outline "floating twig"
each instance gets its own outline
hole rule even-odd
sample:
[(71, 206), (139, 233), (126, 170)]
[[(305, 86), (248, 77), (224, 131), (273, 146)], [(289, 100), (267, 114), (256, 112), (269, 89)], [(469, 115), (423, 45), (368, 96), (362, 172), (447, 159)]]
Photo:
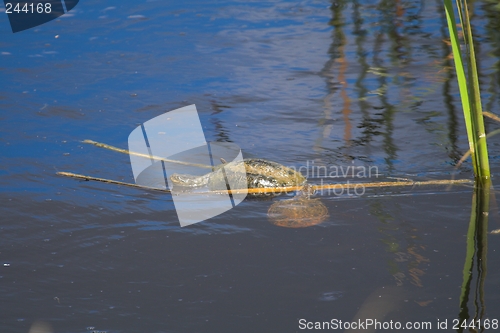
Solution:
[[(333, 184), (311, 185), (311, 188), (316, 191), (332, 189), (353, 189), (361, 187), (369, 188), (392, 187), (414, 186), (443, 185), (472, 184), (473, 181), (466, 179), (458, 179), (456, 180), (441, 180), (419, 181), (397, 181), (381, 182), (359, 183), (341, 183)], [(190, 194), (199, 194), (203, 195), (212, 194), (243, 194), (247, 193), (251, 194), (260, 193), (286, 193), (303, 190), (303, 186), (294, 186), (290, 187), (260, 188), (226, 190), (195, 192), (190, 192)], [(117, 181), (108, 179), (100, 178), (67, 172), (57, 172), (58, 175), (80, 179), (88, 181), (96, 181), (132, 187), (150, 190), (163, 191), (161, 192), (171, 193), (170, 189), (164, 189)]]
[(87, 139), (82, 141), (82, 143), (91, 144), (97, 147), (102, 148), (129, 155), (132, 155), (158, 161), (163, 161), (165, 162), (197, 167), (211, 169), (213, 169), (213, 167), (209, 165), (173, 160), (153, 155), (140, 153), (116, 147), (106, 144)]
[(55, 174), (62, 176), (74, 178), (83, 180), (88, 181), (97, 181), (107, 183), (132, 187), (144, 189), (160, 191), (168, 193), (172, 192), (168, 189), (164, 189), (146, 186), (135, 184), (123, 182), (118, 181), (90, 176), (82, 175), (69, 172), (58, 172)]

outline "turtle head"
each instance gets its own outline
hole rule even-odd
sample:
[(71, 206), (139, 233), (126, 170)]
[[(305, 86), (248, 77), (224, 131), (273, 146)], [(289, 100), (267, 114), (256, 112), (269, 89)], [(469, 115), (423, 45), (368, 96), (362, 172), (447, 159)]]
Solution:
[(175, 185), (179, 186), (190, 187), (198, 187), (202, 186), (207, 185), (208, 181), (208, 174), (206, 175), (200, 176), (196, 176), (185, 174), (179, 174), (175, 173), (170, 176), (170, 178), (171, 182)]

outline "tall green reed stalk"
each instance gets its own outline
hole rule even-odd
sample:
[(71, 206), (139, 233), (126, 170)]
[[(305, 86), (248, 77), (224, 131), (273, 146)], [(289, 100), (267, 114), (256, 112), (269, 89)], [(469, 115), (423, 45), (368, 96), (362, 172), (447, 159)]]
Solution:
[[(463, 61), (452, 1), (444, 0), (445, 9), (460, 93), (466, 126), (471, 156), (478, 186), (474, 190), (470, 223), (467, 235), (467, 249), (463, 273), (463, 281), (460, 298), (460, 310), (459, 317), (461, 321), (468, 321), (471, 317), (475, 320), (482, 319), (485, 313), (484, 292), (484, 284), (486, 276), (488, 218), (491, 182), (485, 131), (473, 39), (467, 0), (455, 0), (463, 33), (465, 65)], [(469, 296), (473, 296), (474, 312), (469, 314)], [(475, 277), (476, 285), (472, 283)], [(458, 331), (463, 332), (462, 326)]]
[(466, 0), (456, 0), (456, 3), (462, 29), (465, 48), (465, 57), (466, 61), (464, 65), (461, 49), (460, 41), (457, 29), (453, 6), (451, 0), (444, 0), (446, 15), (452, 48), (460, 94), (463, 109), (472, 161), (476, 178), (482, 182), (490, 179), (490, 172), (485, 130), (484, 126), (478, 76), (474, 48), (468, 5)]

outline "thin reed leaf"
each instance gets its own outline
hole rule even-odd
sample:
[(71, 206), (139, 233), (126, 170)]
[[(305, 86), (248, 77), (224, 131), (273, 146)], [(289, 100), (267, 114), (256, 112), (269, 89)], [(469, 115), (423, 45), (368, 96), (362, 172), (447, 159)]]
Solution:
[(468, 84), (472, 100), (472, 113), (475, 132), (477, 136), (476, 149), (479, 169), (479, 176), (484, 179), (488, 179), (490, 175), (489, 163), (483, 114), (482, 113), (482, 107), (478, 75), (472, 31), (468, 7), (466, 1), (464, 1), (464, 8), (466, 27), (466, 34), (463, 35), (466, 40), (467, 50), (467, 66), (469, 70)]
[(451, 0), (444, 0), (444, 4), (455, 66), (461, 101), (463, 109), (472, 161), (476, 177), (483, 181), (490, 178), (490, 173), (483, 116), (481, 102), (479, 84), (470, 19), (467, 3), (465, 0), (456, 0), (461, 26), (463, 30), (463, 34), (466, 52), (466, 57), (467, 75), (466, 75), (455, 18), (454, 11)]

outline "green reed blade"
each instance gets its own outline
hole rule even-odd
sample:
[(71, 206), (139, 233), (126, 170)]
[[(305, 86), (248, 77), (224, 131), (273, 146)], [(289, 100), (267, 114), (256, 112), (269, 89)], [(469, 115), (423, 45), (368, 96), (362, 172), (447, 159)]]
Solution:
[(472, 101), (474, 122), (475, 124), (475, 133), (478, 138), (476, 145), (477, 156), (479, 164), (480, 172), (479, 176), (484, 179), (486, 178), (490, 178), (490, 172), (485, 130), (480, 91), (479, 82), (472, 31), (468, 7), (466, 1), (463, 6), (465, 15), (465, 21), (467, 33), (464, 36), (468, 47), (467, 58), (467, 66), (469, 70), (468, 82), (469, 84)]
[(478, 76), (476, 64), (470, 20), (467, 4), (465, 0), (456, 0), (461, 24), (465, 28), (464, 37), (468, 74), (465, 73), (464, 64), (460, 48), (460, 42), (455, 22), (456, 22), (453, 8), (451, 0), (444, 0), (445, 11), (448, 25), (459, 89), (467, 131), (468, 138), (475, 175), (482, 180), (490, 178), (490, 173), (486, 140), (482, 111)]
[[(444, 2), (448, 27), (450, 34), (450, 39), (452, 47), (453, 55), (456, 71), (461, 100), (464, 112), (469, 144), (473, 161), (475, 153), (472, 125), (470, 114), (470, 106), (465, 73), (463, 65), (462, 56), (460, 50), (460, 44), (457, 29), (455, 23), (455, 17), (452, 5), (451, 0), (445, 0)], [(473, 163), (475, 172), (476, 170), (476, 163)]]

